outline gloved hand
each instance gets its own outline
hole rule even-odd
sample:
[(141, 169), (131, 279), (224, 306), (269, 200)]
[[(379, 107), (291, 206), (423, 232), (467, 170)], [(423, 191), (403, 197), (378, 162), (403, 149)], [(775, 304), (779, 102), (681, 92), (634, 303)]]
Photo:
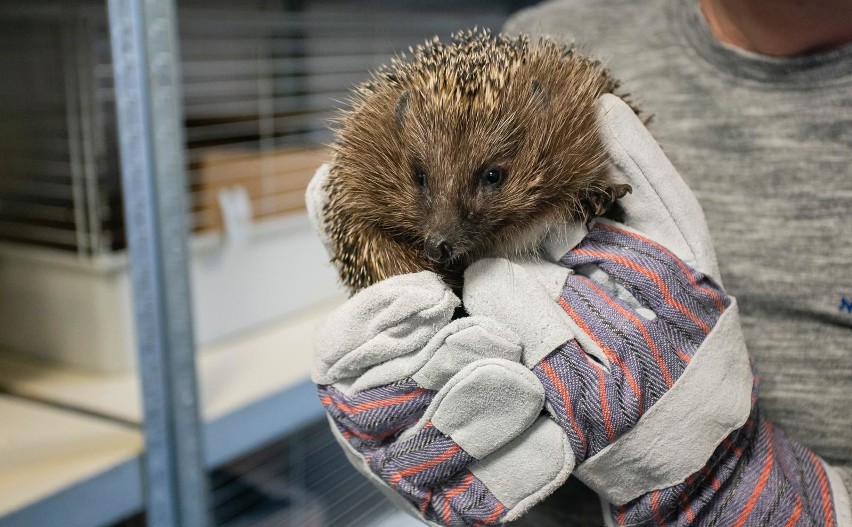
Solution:
[[(394, 489), (390, 496), (408, 511), (447, 525), (491, 525), (518, 514), (562, 484), (573, 469), (571, 449), (561, 428), (542, 415), (544, 390), (534, 374), (520, 363), (523, 348), (517, 336), (486, 318), (473, 316), (450, 321), (459, 301), (437, 275), (425, 272), (394, 277), (362, 290), (329, 316), (318, 333), (313, 376), (334, 430), (353, 464), (384, 490)], [(555, 333), (548, 346), (552, 348), (567, 338)]]
[[(612, 505), (607, 522), (629, 525), (657, 524), (698, 525), (834, 525), (848, 520), (849, 508), (845, 490), (830, 468), (802, 446), (787, 440), (762, 417), (756, 405), (757, 383), (753, 378), (738, 321), (736, 302), (721, 290), (714, 256), (700, 209), (685, 185), (639, 121), (614, 98), (603, 97), (601, 110), (605, 136), (615, 166), (634, 188), (634, 193), (620, 201), (625, 210), (624, 223), (645, 232), (604, 220), (597, 222), (581, 243), (564, 256), (560, 262), (573, 270), (558, 293), (558, 302), (569, 315), (576, 339), (564, 344), (532, 368), (545, 388), (548, 409), (568, 434), (577, 465), (574, 474)], [(509, 306), (523, 293), (524, 269), (496, 259), (474, 263), (466, 276), (464, 302), (469, 311), (488, 316), (509, 329), (516, 329), (517, 317)]]
[[(751, 511), (744, 518), (762, 518), (760, 495), (754, 504), (741, 490), (725, 495), (714, 492), (713, 480), (699, 474), (725, 467), (751, 479), (754, 465), (716, 455), (727, 443), (740, 461), (755, 458), (736, 438), (753, 437), (749, 424), (751, 376), (736, 318), (736, 309), (705, 276), (719, 277), (699, 206), (630, 109), (610, 96), (600, 103), (605, 134), (615, 166), (633, 186), (634, 194), (622, 200), (628, 230), (607, 222), (597, 225), (582, 245), (563, 260), (579, 272), (572, 276), (566, 267), (528, 264), (520, 267), (501, 260), (482, 261), (469, 268), (464, 292), (466, 308), (482, 323), (475, 326), (521, 348), (490, 360), (490, 348), (458, 362), (448, 361), (456, 352), (436, 353), (439, 333), (458, 334), (462, 328), (446, 327), (452, 308), (428, 323), (417, 313), (412, 327), (400, 330), (398, 314), (384, 321), (376, 314), (406, 295), (389, 293), (377, 304), (366, 303), (325, 326), (323, 335), (351, 335), (365, 328), (359, 338), (331, 338), (320, 350), (316, 379), (322, 385), (321, 392), (335, 428), (348, 436), (347, 453), (376, 480), (387, 482), (429, 517), (446, 524), (492, 523), (514, 519), (560, 484), (578, 461), (577, 475), (618, 507), (615, 518), (632, 523), (715, 518), (709, 512), (722, 505), (721, 526), (744, 498)], [(547, 420), (533, 419), (535, 392), (541, 394), (560, 427)], [(441, 369), (437, 383), (424, 382), (420, 367)], [(419, 333), (416, 345), (400, 346), (391, 338)], [(410, 275), (408, 287), (419, 289), (428, 273)], [(531, 368), (540, 387), (517, 367), (517, 360)], [(501, 398), (502, 393), (525, 393), (516, 409), (514, 397)], [(424, 295), (425, 306), (432, 306), (442, 294)], [(522, 433), (512, 424), (534, 423), (533, 427)], [(701, 272), (689, 270), (673, 253)], [(469, 349), (478, 340), (461, 338)], [(345, 373), (323, 377), (325, 370)], [(732, 488), (719, 482), (719, 491)], [(493, 374), (498, 380), (486, 388)]]

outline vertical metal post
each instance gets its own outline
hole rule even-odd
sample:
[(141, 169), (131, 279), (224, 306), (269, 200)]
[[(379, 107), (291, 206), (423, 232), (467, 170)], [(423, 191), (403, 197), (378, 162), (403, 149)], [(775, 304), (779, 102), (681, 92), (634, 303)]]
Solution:
[(94, 68), (92, 64), (91, 45), (91, 38), (94, 33), (90, 23), (83, 17), (78, 17), (74, 22), (75, 46), (78, 83), (79, 108), (84, 184), (85, 182), (86, 209), (88, 214), (87, 235), (87, 254), (94, 255), (102, 252), (102, 226), (100, 208), (100, 195), (98, 189), (98, 178), (95, 155), (94, 142), (96, 124), (93, 119), (93, 112), (94, 100), (93, 93), (94, 85), (93, 80)]
[(66, 121), (68, 125), (68, 146), (70, 170), (72, 186), (72, 195), (77, 251), (78, 256), (82, 258), (91, 254), (89, 250), (89, 238), (87, 230), (86, 200), (85, 195), (83, 158), (81, 146), (82, 142), (79, 107), (78, 58), (76, 51), (78, 40), (74, 25), (75, 20), (66, 18), (60, 25), (62, 37), (64, 78), (65, 89)]
[[(275, 113), (274, 104), (275, 88), (274, 84), (273, 51), (267, 34), (270, 30), (268, 25), (260, 23), (255, 26), (257, 71), (258, 121), (258, 132), (259, 138), (258, 145), (261, 162), (260, 183), (262, 196), (267, 196), (273, 193), (270, 188), (275, 182), (275, 167), (276, 163), (275, 154)], [(258, 207), (261, 214), (268, 212), (265, 207)]]
[(187, 254), (188, 235), (183, 130), (179, 79), (175, 4), (171, 0), (108, 0), (126, 225), (130, 256), (139, 361), (144, 406), (146, 495), (148, 524), (157, 527), (200, 527), (209, 525), (208, 485), (203, 463), (195, 364)]

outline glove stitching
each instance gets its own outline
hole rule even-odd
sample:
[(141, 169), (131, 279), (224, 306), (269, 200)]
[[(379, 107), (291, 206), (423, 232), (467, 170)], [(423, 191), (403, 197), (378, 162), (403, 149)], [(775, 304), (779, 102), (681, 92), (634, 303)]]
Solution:
[[(386, 465), (402, 456), (409, 454), (415, 451), (424, 449), (438, 441), (441, 437), (429, 437), (416, 441), (412, 439), (405, 442), (403, 447), (399, 447), (394, 449), (393, 453), (387, 455), (382, 457), (381, 462), (376, 465), (374, 471), (379, 475)], [(432, 426), (431, 421), (427, 421), (420, 429), (421, 430)], [(407, 476), (400, 479), (408, 481)], [(368, 459), (369, 460), (374, 456), (369, 456)]]
[[(588, 404), (587, 391), (584, 389), (579, 391), (581, 396), (579, 402), (583, 419), (585, 423), (591, 422), (589, 413), (590, 405)], [(588, 457), (589, 449), (589, 442), (583, 437), (578, 437), (582, 447), (580, 452), (574, 452), (577, 457), (577, 463), (581, 462)], [(568, 366), (571, 370), (572, 375), (576, 378), (580, 376), (580, 374), (572, 358), (564, 348), (560, 348), (560, 353), (566, 360)]]
[[(548, 488), (555, 482), (567, 477), (573, 467), (573, 453), (566, 433), (560, 435), (559, 449), (560, 447), (559, 457), (562, 461), (562, 464), (554, 478), (548, 483), (543, 485), (538, 489), (531, 492), (519, 500), (518, 502), (506, 516), (503, 521), (512, 521), (518, 518), (521, 514), (540, 501), (539, 497), (542, 493), (546, 497), (553, 490)], [(570, 452), (572, 459), (567, 459)], [(564, 474), (567, 470), (568, 474)]]
[[(691, 251), (692, 261), (696, 252), (690, 240), (686, 237), (680, 225), (673, 217), (672, 210), (666, 202), (662, 199), (662, 195), (657, 187), (648, 176), (643, 168), (622, 141), (618, 134), (607, 134), (617, 142), (623, 155), (627, 158), (638, 171), (644, 181), (653, 192), (652, 193), (657, 199), (658, 203), (663, 207), (671, 224), (673, 224), (681, 239)], [(626, 163), (619, 161), (613, 163), (625, 173), (631, 173)], [(668, 161), (663, 153), (660, 151), (661, 156)], [(674, 168), (669, 161), (669, 165), (674, 171)], [(680, 179), (678, 174), (677, 179)]]
[[(604, 317), (598, 308), (584, 295), (579, 294), (579, 292), (570, 285), (565, 286), (576, 293), (581, 302), (600, 319), (601, 323), (607, 327), (627, 345), (633, 357), (638, 357), (641, 355), (640, 350), (636, 348), (634, 340), (629, 336), (636, 332), (632, 330), (627, 332), (622, 331), (628, 324), (623, 324), (619, 325), (613, 324), (609, 317)], [(624, 374), (619, 369), (613, 370), (601, 368), (597, 362), (593, 362), (592, 366), (604, 370), (604, 375), (614, 380), (618, 389), (619, 395), (616, 399), (623, 416), (627, 416), (633, 414), (627, 410), (625, 403), (626, 399), (625, 395), (626, 391), (625, 380)], [(642, 415), (644, 403), (643, 398), (631, 397), (636, 401), (638, 414)], [(639, 379), (639, 386), (644, 386), (644, 379)], [(642, 369), (641, 361), (637, 361), (640, 365), (640, 371), (644, 370)], [(615, 354), (617, 354), (615, 350), (611, 350)], [(584, 354), (588, 356), (583, 349)]]
[[(448, 305), (458, 305), (458, 298), (441, 283), (441, 297), (434, 302), (427, 305), (412, 312), (405, 313), (401, 313), (397, 316), (389, 318), (382, 323), (375, 324), (375, 333), (382, 334), (416, 317), (426, 314), (423, 318), (430, 320), (433, 318), (432, 313), (436, 311), (440, 312), (446, 310)], [(421, 300), (429, 300), (423, 298), (424, 293), (428, 291), (429, 287), (414, 288), (409, 286), (404, 289), (415, 289), (414, 292), (417, 298)], [(401, 291), (396, 291), (391, 305), (396, 304), (395, 300), (403, 295)], [(421, 325), (415, 325), (418, 329)], [(404, 276), (413, 276), (411, 275), (401, 275)]]
[[(638, 299), (644, 298), (644, 306), (658, 311), (658, 317), (651, 321), (660, 327), (680, 334), (688, 341), (697, 347), (702, 343), (706, 334), (700, 336), (687, 333), (685, 328), (681, 328), (679, 324), (672, 324), (670, 318), (681, 316), (673, 312), (668, 316), (660, 317), (660, 311), (664, 312), (673, 308), (686, 316), (683, 310), (667, 301), (652, 295), (648, 298), (640, 284), (624, 280), (619, 277), (624, 270), (625, 264), (608, 260), (598, 262), (599, 266)], [(683, 296), (688, 299), (690, 304), (700, 303), (690, 295), (691, 289), (680, 289), (687, 292)], [(666, 323), (662, 324), (658, 319), (666, 317)], [(640, 280), (651, 280), (651, 277), (639, 277)], [(678, 288), (682, 288), (682, 284), (677, 284)], [(651, 288), (657, 288), (655, 283)], [(717, 312), (711, 312), (714, 316)]]
[[(374, 367), (387, 362), (391, 360), (416, 353), (428, 345), (430, 340), (449, 320), (435, 321), (436, 315), (441, 315), (448, 304), (452, 305), (452, 298), (456, 296), (451, 291), (444, 291), (441, 298), (438, 302), (402, 316), (394, 317), (377, 325), (374, 334), (327, 366), (326, 374), (333, 384), (347, 378), (356, 377)], [(363, 350), (372, 346), (375, 342), (387, 336), (389, 340), (399, 340), (399, 335), (393, 335), (393, 330), (415, 318), (420, 318), (434, 322), (430, 329), (437, 329), (425, 343), (419, 343), (423, 338), (418, 338), (416, 343), (410, 343), (406, 346), (409, 350), (378, 363), (363, 366), (354, 370), (349, 369), (363, 354)], [(408, 337), (421, 332), (425, 325), (415, 323), (404, 335)], [(448, 318), (442, 315), (441, 319)], [(442, 321), (442, 326), (437, 325)]]
[[(804, 499), (805, 505), (805, 509), (807, 512), (807, 516), (810, 521), (811, 525), (815, 525), (812, 507), (810, 497), (806, 489), (803, 490), (802, 494)], [(800, 478), (800, 481), (804, 481), (805, 477), (802, 461), (794, 451), (792, 456), (796, 464), (796, 468)]]

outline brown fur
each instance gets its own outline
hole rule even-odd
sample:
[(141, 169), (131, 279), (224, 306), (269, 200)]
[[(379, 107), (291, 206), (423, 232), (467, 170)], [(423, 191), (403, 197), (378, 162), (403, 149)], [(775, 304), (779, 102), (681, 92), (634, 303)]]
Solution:
[[(435, 39), (414, 49), (410, 61), (401, 56), (357, 88), (350, 107), (341, 117), (326, 190), (330, 200), (324, 210), (325, 226), (335, 251), (334, 261), (344, 283), (354, 291), (393, 275), (429, 269), (441, 274), (450, 285), (459, 286), (464, 267), (479, 257), (535, 252), (549, 228), (567, 222), (585, 221), (630, 190), (606, 176), (606, 154), (598, 136), (594, 103), (601, 94), (617, 89), (617, 83), (600, 64), (555, 41), (544, 39), (532, 46), (526, 37), (491, 36), (488, 32), (470, 31), (454, 35), (449, 45)], [(426, 256), (426, 241), (438, 235), (452, 243), (453, 255), (448, 262), (437, 263)], [(505, 175), (500, 185), (487, 185), (482, 175), (493, 166)], [(426, 174), (426, 186), (418, 184), (418, 175)]]

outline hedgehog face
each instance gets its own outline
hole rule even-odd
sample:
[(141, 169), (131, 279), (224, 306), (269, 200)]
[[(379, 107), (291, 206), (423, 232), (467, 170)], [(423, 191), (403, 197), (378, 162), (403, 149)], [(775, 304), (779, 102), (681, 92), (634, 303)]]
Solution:
[(456, 35), (449, 47), (435, 41), (417, 49), (411, 62), (396, 61), (359, 88), (351, 110), (344, 114), (338, 134), (328, 191), (331, 199), (327, 212), (343, 280), (357, 288), (394, 274), (432, 269), (451, 281), (458, 279), (464, 267), (479, 257), (533, 252), (552, 224), (580, 219), (583, 199), (607, 187), (604, 150), (598, 139), (594, 107), (597, 97), (614, 86), (600, 66), (549, 40), (531, 48), (525, 38), (492, 37), (485, 32)]
[(526, 195), (524, 181), (528, 180), (529, 169), (518, 155), (525, 145), (525, 133), (515, 109), (504, 104), (496, 108), (485, 108), (474, 98), (455, 101), (448, 107), (432, 96), (405, 92), (399, 98), (407, 102), (404, 112), (396, 112), (400, 151), (406, 160), (404, 171), (416, 193), (406, 210), (412, 214), (411, 222), (417, 241), (427, 259), (440, 266), (451, 264), (466, 265), (476, 258), (495, 253), (502, 254), (506, 241), (519, 239), (514, 233), (532, 209), (544, 212), (544, 208), (535, 205), (525, 211), (518, 210), (521, 196)]
[[(597, 140), (592, 103), (585, 106), (586, 114), (581, 118), (577, 109), (566, 111), (553, 105), (565, 100), (549, 95), (546, 85), (554, 89), (550, 78), (541, 80), (520, 63), (512, 74), (507, 73), (500, 93), (490, 94), (480, 86), (474, 93), (461, 97), (445, 97), (441, 85), (402, 92), (397, 96), (391, 119), (382, 124), (397, 132), (392, 153), (404, 159), (399, 178), (415, 191), (403, 208), (398, 210), (399, 200), (383, 204), (374, 202), (374, 214), (384, 213), (390, 224), (397, 222), (402, 211), (410, 214), (407, 223), (414, 241), (428, 259), (439, 267), (451, 264), (463, 266), (483, 256), (513, 256), (533, 252), (553, 223), (577, 220), (583, 188), (601, 173), (602, 149)], [(376, 157), (391, 157), (389, 152)]]

